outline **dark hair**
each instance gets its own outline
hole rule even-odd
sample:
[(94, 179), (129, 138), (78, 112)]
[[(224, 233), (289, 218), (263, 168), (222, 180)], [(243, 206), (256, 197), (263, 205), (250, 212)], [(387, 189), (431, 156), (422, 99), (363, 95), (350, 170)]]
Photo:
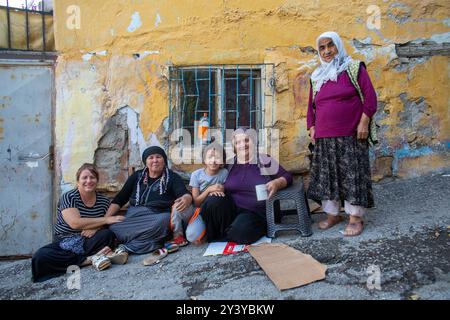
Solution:
[(88, 163), (84, 163), (78, 170), (76, 174), (76, 181), (79, 181), (80, 176), (82, 172), (82, 171), (87, 170), (96, 177), (97, 180), (99, 180), (99, 174), (97, 169), (94, 164)]
[(222, 161), (223, 166), (226, 162), (226, 154), (224, 149), (222, 145), (216, 142), (213, 142), (208, 145), (203, 149), (202, 160), (204, 162), (205, 162), (205, 158), (207, 154), (210, 150), (215, 150), (221, 153), (222, 153), (223, 163)]

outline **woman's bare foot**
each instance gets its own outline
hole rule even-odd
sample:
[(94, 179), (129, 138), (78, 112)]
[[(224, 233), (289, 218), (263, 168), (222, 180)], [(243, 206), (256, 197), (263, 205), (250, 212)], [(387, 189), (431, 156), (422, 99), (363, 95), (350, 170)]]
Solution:
[(334, 215), (327, 214), (327, 219), (319, 223), (319, 228), (323, 230), (329, 229), (330, 228), (339, 223), (343, 221), (345, 219), (341, 216), (337, 215), (338, 216), (332, 216)]
[(86, 258), (81, 264), (80, 267), (84, 267), (92, 264), (92, 262), (91, 257)]
[(359, 217), (356, 217), (352, 216), (351, 215), (349, 223), (345, 229), (344, 234), (344, 236), (356, 236), (361, 234), (364, 228), (363, 224), (363, 220)]
[(112, 250), (109, 246), (105, 246), (104, 248), (100, 250), (97, 254), (101, 255), (101, 254), (105, 255), (111, 252)]

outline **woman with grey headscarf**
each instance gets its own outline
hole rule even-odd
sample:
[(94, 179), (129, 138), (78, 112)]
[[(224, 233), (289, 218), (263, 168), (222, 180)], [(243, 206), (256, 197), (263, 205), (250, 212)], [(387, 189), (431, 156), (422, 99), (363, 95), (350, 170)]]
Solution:
[(319, 223), (319, 228), (327, 229), (344, 220), (339, 214), (341, 202), (344, 202), (344, 210), (351, 217), (343, 235), (348, 236), (359, 235), (363, 230), (363, 216), (366, 210), (374, 205), (371, 182), (368, 139), (370, 118), (375, 114), (377, 105), (376, 94), (363, 62), (353, 60), (346, 52), (341, 39), (336, 32), (326, 32), (317, 37), (317, 46), (321, 64), (312, 74), (310, 94), (307, 117), (307, 126), (314, 146), (314, 150), (311, 168), (311, 181), (308, 191), (308, 197), (322, 203), (322, 207), (327, 215), (327, 219)]

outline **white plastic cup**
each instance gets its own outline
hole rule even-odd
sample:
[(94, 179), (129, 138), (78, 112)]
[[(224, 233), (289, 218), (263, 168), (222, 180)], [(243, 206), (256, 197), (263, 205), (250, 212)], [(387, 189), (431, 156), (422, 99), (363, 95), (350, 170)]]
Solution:
[(256, 193), (258, 202), (259, 201), (267, 200), (268, 199), (268, 195), (267, 188), (266, 184), (255, 185)]

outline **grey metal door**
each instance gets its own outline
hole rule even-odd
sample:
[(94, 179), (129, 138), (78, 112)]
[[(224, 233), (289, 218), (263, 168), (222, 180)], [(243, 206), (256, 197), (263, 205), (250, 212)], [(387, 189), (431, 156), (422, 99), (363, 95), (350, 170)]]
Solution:
[(52, 240), (52, 171), (50, 167), (53, 156), (51, 152), (52, 136), (52, 106), (53, 70), (52, 66), (35, 63), (18, 65), (0, 61), (0, 214), (0, 256), (29, 255)]

